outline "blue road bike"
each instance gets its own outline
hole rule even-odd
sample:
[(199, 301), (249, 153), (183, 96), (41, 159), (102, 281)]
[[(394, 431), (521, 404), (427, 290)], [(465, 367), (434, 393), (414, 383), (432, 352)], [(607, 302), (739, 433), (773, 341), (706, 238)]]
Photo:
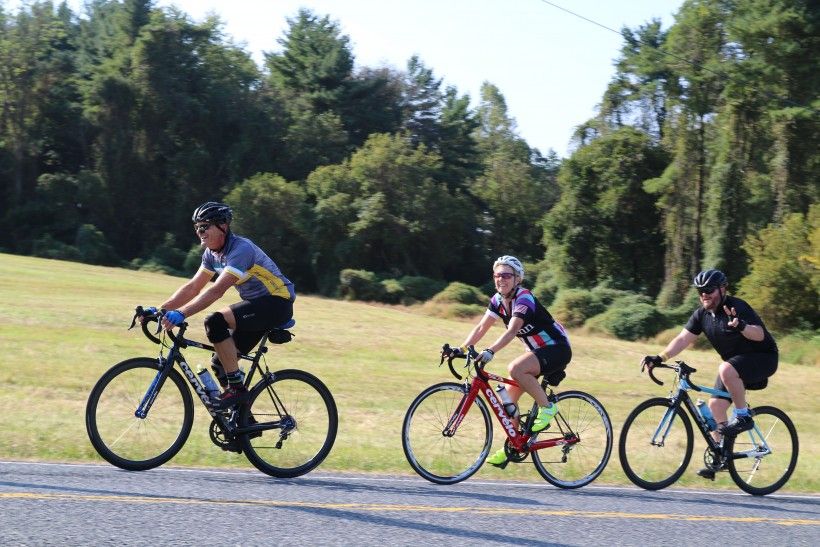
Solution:
[(673, 365), (667, 363), (648, 368), (650, 378), (660, 386), (664, 383), (655, 377), (653, 369), (666, 368), (676, 372), (677, 385), (668, 398), (653, 398), (640, 403), (627, 417), (619, 437), (619, 454), (622, 467), (628, 478), (636, 485), (649, 490), (659, 490), (676, 482), (687, 468), (693, 453), (693, 419), (707, 444), (704, 454), (704, 465), (714, 471), (727, 470), (738, 487), (753, 495), (765, 495), (776, 491), (788, 481), (796, 467), (799, 449), (797, 432), (790, 418), (780, 409), (770, 406), (763, 406), (752, 409), (755, 424), (753, 428), (734, 437), (725, 437), (719, 443), (712, 438), (710, 426), (688, 393), (692, 390), (715, 396), (730, 397), (727, 392), (694, 384), (689, 377), (697, 370), (680, 360)]

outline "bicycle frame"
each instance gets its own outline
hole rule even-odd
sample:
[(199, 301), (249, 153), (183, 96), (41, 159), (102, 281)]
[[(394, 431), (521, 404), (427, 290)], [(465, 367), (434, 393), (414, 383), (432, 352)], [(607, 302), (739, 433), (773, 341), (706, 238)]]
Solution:
[[(181, 352), (181, 348), (192, 347), (208, 351), (216, 351), (213, 346), (183, 337), (188, 324), (183, 323), (176, 335), (168, 334), (172, 341), (167, 353), (164, 357), (161, 349), (158, 358), (160, 369), (142, 399), (135, 412), (135, 416), (142, 419), (147, 417), (152, 405), (175, 363), (179, 366), (194, 392), (198, 395), (205, 408), (215, 422), (219, 424), (223, 431), (232, 435), (238, 435), (277, 428), (281, 428), (286, 431), (290, 424), (279, 421), (258, 423), (245, 427), (236, 427), (234, 417), (229, 413), (221, 412), (213, 408), (211, 399), (197, 376), (185, 359)], [(267, 333), (262, 339), (253, 354), (238, 354), (238, 359), (252, 362), (250, 368), (245, 378), (245, 387), (250, 386), (252, 378), (257, 370), (261, 371), (260, 360), (267, 351), (266, 343)], [(268, 371), (263, 374), (263, 380), (269, 385), (273, 379), (273, 374)], [(274, 393), (274, 405), (284, 408), (278, 396)], [(146, 331), (144, 322), (142, 330)]]
[[(728, 392), (692, 383), (688, 376), (688, 372), (685, 368), (678, 372), (678, 384), (677, 391), (670, 395), (670, 405), (662, 418), (651, 439), (651, 445), (662, 446), (670, 429), (678, 408), (684, 405), (693, 419), (698, 425), (701, 432), (710, 449), (716, 454), (729, 455), (723, 454), (723, 442), (714, 440), (706, 422), (688, 392), (690, 390), (707, 393), (712, 396), (721, 397), (731, 397)], [(730, 455), (732, 459), (751, 458), (764, 456), (772, 452), (766, 441), (766, 437), (755, 422), (752, 429), (747, 432), (755, 449), (742, 452), (736, 452)]]
[(514, 380), (490, 373), (481, 368), (477, 368), (477, 375), (469, 382), (465, 382), (464, 389), (465, 393), (455, 411), (448, 421), (443, 432), (444, 436), (453, 436), (466, 415), (471, 408), (477, 396), (481, 394), (493, 410), (495, 417), (505, 432), (510, 447), (519, 452), (529, 452), (551, 447), (576, 444), (579, 440), (575, 433), (565, 432), (557, 418), (556, 423), (563, 434), (560, 438), (547, 439), (536, 441), (534, 436), (529, 435), (524, 428), (518, 428), (514, 422), (507, 414), (502, 403), (496, 395), (489, 382), (490, 380), (512, 386), (519, 387), (518, 383)]

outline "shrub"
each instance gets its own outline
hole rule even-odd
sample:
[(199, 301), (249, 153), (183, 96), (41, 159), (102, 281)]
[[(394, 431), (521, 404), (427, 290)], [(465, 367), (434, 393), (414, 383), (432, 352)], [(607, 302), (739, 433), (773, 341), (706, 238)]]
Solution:
[(605, 311), (605, 307), (595, 295), (588, 291), (581, 289), (566, 289), (558, 292), (551, 309), (553, 315), (566, 327), (576, 327), (582, 325), (587, 319)]
[(444, 308), (444, 317), (449, 318), (463, 318), (472, 317), (483, 314), (486, 308), (484, 306), (472, 304), (452, 304)]
[(547, 307), (551, 306), (559, 290), (558, 284), (553, 275), (547, 270), (540, 271), (535, 279), (534, 285), (531, 291), (543, 306)]
[(195, 272), (201, 264), (203, 251), (203, 247), (199, 244), (194, 244), (187, 253), (183, 262), (183, 269), (187, 272)]
[(633, 341), (655, 335), (666, 326), (663, 315), (651, 304), (639, 302), (628, 305), (614, 305), (605, 312), (589, 320), (586, 325), (592, 330), (602, 330), (612, 334), (621, 339)]
[(183, 267), (188, 254), (180, 249), (176, 246), (174, 236), (170, 233), (166, 233), (161, 244), (155, 246), (150, 256), (146, 259), (146, 263), (155, 263), (164, 271), (174, 274), (178, 274), (183, 273)]
[(810, 207), (808, 215), (794, 213), (787, 216), (781, 224), (768, 226), (755, 235), (748, 236), (743, 247), (750, 257), (749, 274), (739, 281), (739, 296), (747, 301), (757, 311), (769, 328), (786, 332), (799, 329), (812, 330), (820, 327), (820, 250), (820, 204), (815, 204)]
[[(670, 327), (660, 331), (647, 340), (649, 342), (658, 346), (659, 348), (647, 351), (647, 353), (652, 353), (652, 351), (659, 352), (674, 338), (680, 333), (683, 327), (683, 324)], [(707, 338), (703, 335), (697, 337), (691, 347), (692, 349), (703, 350), (709, 350), (713, 348)], [(681, 357), (675, 356), (678, 360)]]
[(92, 224), (83, 224), (78, 229), (75, 244), (82, 261), (89, 264), (112, 265), (117, 264), (118, 260), (116, 254), (111, 246), (107, 241), (103, 233)]
[[(616, 300), (626, 297), (633, 296), (637, 296), (637, 294), (629, 291), (612, 288), (600, 285), (595, 287), (589, 292), (605, 306), (608, 307)], [(650, 304), (652, 299), (647, 299)]]
[(461, 282), (451, 282), (448, 286), (433, 297), (432, 301), (436, 303), (455, 303), (462, 304), (485, 305), (488, 299), (478, 288)]
[(441, 291), (446, 287), (446, 282), (421, 276), (403, 276), (398, 281), (403, 288), (405, 300), (411, 300), (426, 301)]
[(344, 269), (339, 273), (339, 282), (338, 291), (340, 296), (348, 300), (379, 301), (383, 296), (385, 290), (375, 273), (364, 270)]
[(382, 287), (380, 301), (391, 304), (397, 304), (401, 302), (405, 294), (405, 289), (399, 281), (395, 279), (385, 279), (380, 282)]
[(32, 255), (37, 257), (73, 261), (79, 261), (81, 257), (80, 253), (76, 247), (64, 243), (54, 238), (50, 234), (46, 234), (33, 242)]
[(648, 304), (654, 306), (654, 301), (649, 297), (645, 295), (634, 293), (624, 291), (624, 294), (615, 298), (616, 299), (610, 301), (606, 308), (610, 309), (616, 307), (626, 307), (638, 304)]

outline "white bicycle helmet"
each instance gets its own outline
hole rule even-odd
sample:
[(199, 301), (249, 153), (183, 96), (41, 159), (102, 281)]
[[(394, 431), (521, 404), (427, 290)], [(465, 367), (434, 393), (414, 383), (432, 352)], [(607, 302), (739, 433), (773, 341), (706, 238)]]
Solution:
[(506, 265), (512, 268), (516, 275), (523, 280), (525, 275), (524, 267), (520, 261), (516, 257), (509, 255), (504, 255), (497, 258), (493, 264), (493, 271), (499, 265)]

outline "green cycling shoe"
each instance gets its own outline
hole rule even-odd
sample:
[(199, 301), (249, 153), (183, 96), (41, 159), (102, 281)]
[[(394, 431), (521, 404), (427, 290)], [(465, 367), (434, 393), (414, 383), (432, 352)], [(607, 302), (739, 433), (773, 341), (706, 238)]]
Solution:
[(556, 404), (553, 404), (549, 407), (539, 407), (538, 414), (532, 424), (531, 430), (534, 434), (547, 428), (558, 411)]
[(507, 462), (507, 457), (503, 446), (501, 449), (487, 458), (486, 461), (488, 463), (495, 466), (501, 466)]

